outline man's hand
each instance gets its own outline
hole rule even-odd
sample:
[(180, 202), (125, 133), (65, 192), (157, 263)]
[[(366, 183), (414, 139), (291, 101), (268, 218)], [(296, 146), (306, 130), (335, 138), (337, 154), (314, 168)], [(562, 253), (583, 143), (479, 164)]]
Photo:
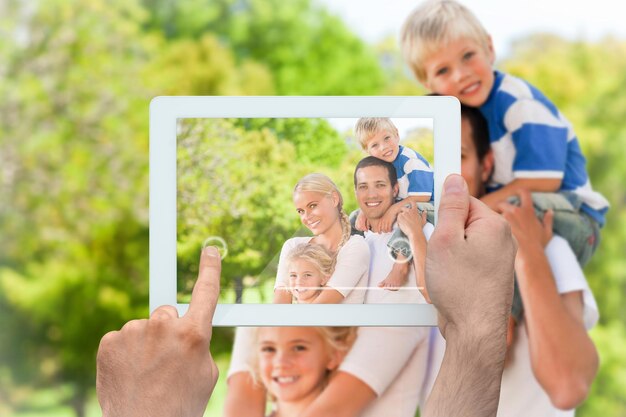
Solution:
[(209, 351), (212, 329), (212, 320), (219, 292), (219, 280), (221, 269), (221, 261), (217, 248), (209, 247), (202, 250), (198, 278), (194, 288), (188, 312), (180, 319), (174, 306), (161, 306), (154, 311), (149, 319), (135, 320), (126, 323), (121, 330), (108, 333), (101, 340), (97, 357), (97, 394), (104, 416), (144, 416), (149, 417), (164, 416), (202, 416), (218, 377), (218, 370)]
[(439, 221), (427, 246), (426, 273), (426, 282), (431, 299), (438, 309), (441, 330), (445, 338), (449, 330), (488, 334), (497, 326), (504, 333), (512, 299), (514, 258), (516, 251), (516, 246), (507, 221), (476, 199), (469, 196), (464, 180), (459, 175), (451, 175), (446, 181), (446, 188), (441, 199), (439, 211)]
[(520, 200), (520, 206), (504, 203), (500, 204), (499, 210), (510, 225), (513, 234), (518, 242), (520, 251), (531, 245), (540, 245), (542, 249), (546, 247), (553, 235), (552, 227), (553, 223), (553, 214), (552, 210), (548, 210), (545, 214), (542, 222), (537, 219), (533, 205), (532, 198), (529, 191), (521, 189), (518, 193)]
[(446, 352), (436, 381), (423, 413), (423, 417), (468, 415), (477, 416), (495, 416), (497, 411), (501, 380), (505, 357), (507, 321), (511, 307), (513, 288), (513, 269), (516, 246), (507, 223), (504, 219), (475, 198), (469, 196), (467, 185), (461, 176), (452, 174), (446, 180), (439, 210), (439, 221), (428, 243), (426, 263), (426, 284), (431, 298), (439, 313), (439, 327), (446, 340)]
[(416, 206), (412, 205), (409, 207), (403, 207), (397, 217), (397, 221), (398, 225), (404, 234), (410, 239), (419, 236), (423, 237), (423, 242), (425, 247), (426, 241), (423, 231), (423, 228), (427, 221), (427, 212), (417, 210)]
[(427, 221), (427, 212), (418, 210), (411, 203), (411, 207), (404, 207), (398, 216), (398, 224), (400, 228), (409, 240), (413, 257), (413, 263), (415, 271), (416, 285), (424, 297), (427, 303), (432, 303), (430, 296), (426, 287), (425, 278), (425, 264), (427, 241), (423, 229)]

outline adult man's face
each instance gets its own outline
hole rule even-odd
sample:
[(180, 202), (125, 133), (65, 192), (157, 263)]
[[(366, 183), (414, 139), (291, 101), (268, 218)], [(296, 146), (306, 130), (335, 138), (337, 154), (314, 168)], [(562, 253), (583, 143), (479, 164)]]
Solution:
[(462, 117), (461, 124), (461, 173), (467, 183), (470, 194), (478, 199), (485, 194), (485, 188), (484, 184), (488, 179), (493, 168), (493, 155), (491, 151), (481, 161), (478, 156), (475, 144), (473, 140), (473, 130), (471, 124), (466, 118)]
[(356, 173), (356, 192), (357, 201), (363, 213), (370, 222), (380, 219), (394, 202), (395, 197), (398, 191), (398, 185), (392, 186), (387, 169), (381, 166), (370, 166), (358, 169)]

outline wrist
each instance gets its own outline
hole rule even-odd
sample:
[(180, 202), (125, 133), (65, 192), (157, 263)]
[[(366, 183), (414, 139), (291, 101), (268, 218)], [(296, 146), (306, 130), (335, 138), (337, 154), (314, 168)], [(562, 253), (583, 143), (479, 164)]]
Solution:
[(469, 345), (480, 344), (497, 346), (501, 342), (506, 342), (506, 337), (508, 321), (508, 315), (501, 318), (490, 314), (490, 320), (485, 319), (486, 315), (482, 312), (479, 317), (473, 317), (476, 315), (464, 315), (461, 320), (453, 322), (447, 321), (445, 329), (445, 336), (446, 340), (451, 339), (457, 343), (465, 345)]
[(518, 247), (517, 254), (515, 260), (515, 267), (532, 267), (537, 264), (538, 261), (544, 257), (545, 250), (541, 243), (533, 241), (534, 242), (522, 241), (518, 241)]

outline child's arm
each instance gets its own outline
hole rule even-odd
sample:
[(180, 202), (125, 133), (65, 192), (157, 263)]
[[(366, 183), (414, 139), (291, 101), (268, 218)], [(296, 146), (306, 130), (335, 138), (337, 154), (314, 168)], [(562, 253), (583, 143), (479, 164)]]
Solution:
[(502, 203), (506, 202), (509, 197), (519, 195), (521, 190), (527, 190), (531, 192), (555, 192), (559, 190), (562, 182), (562, 179), (544, 178), (529, 179), (527, 178), (520, 178), (512, 181), (508, 184), (496, 191), (486, 194), (480, 198), (483, 203), (490, 207), (493, 211), (502, 212), (498, 206)]
[(364, 232), (369, 230), (369, 223), (362, 211), (359, 211), (355, 224), (355, 228), (360, 231)]
[(337, 304), (342, 302), (345, 298), (340, 292), (336, 290), (331, 287), (327, 287), (321, 291), (310, 303), (313, 304)]
[(394, 223), (396, 220), (397, 216), (400, 212), (407, 204), (411, 204), (412, 208), (418, 202), (426, 202), (430, 201), (430, 196), (418, 196), (412, 195), (394, 204), (387, 210), (379, 223), (379, 229), (374, 232), (381, 233), (386, 233), (391, 231)]

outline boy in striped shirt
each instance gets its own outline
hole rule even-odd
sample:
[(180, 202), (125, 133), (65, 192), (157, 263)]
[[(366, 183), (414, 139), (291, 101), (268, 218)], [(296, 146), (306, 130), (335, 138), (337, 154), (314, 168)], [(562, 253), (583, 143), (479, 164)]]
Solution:
[[(495, 168), (488, 185), (488, 193), (481, 200), (495, 210), (500, 212), (500, 206), (516, 196), (520, 189), (550, 194), (535, 194), (533, 200), (539, 212), (549, 209), (555, 210), (554, 231), (567, 239), (582, 265), (586, 264), (597, 247), (600, 227), (604, 224), (609, 201), (592, 189), (586, 170), (584, 157), (570, 123), (539, 90), (525, 81), (493, 69), (495, 57), (491, 38), (482, 25), (468, 9), (454, 0), (431, 0), (420, 6), (409, 15), (401, 30), (401, 44), (403, 55), (419, 81), (431, 91), (438, 94), (455, 96), (465, 105), (479, 108), (487, 121), (491, 144), (495, 159)], [(577, 221), (570, 220), (573, 211)], [(560, 228), (559, 221), (566, 220)]]
[[(398, 193), (395, 204), (388, 208), (380, 222), (380, 228), (372, 232), (381, 233), (391, 232), (397, 217), (401, 210), (408, 205), (415, 206), (419, 204), (420, 208), (430, 213), (432, 223), (433, 205), (434, 173), (429, 163), (424, 157), (414, 150), (399, 144), (399, 134), (397, 128), (389, 118), (360, 118), (357, 122), (355, 128), (355, 137), (361, 146), (369, 155), (393, 164), (396, 171), (398, 182)], [(406, 261), (410, 260), (412, 255), (406, 236), (397, 228), (389, 241), (388, 245), (394, 257), (401, 254)], [(407, 281), (408, 271), (402, 265), (396, 264), (389, 275), (378, 285), (386, 289), (393, 290), (403, 285)], [(357, 230), (365, 231), (370, 229), (363, 213), (359, 210), (353, 225)], [(418, 279), (423, 275), (415, 273), (418, 278), (417, 286), (422, 288), (425, 284)]]

